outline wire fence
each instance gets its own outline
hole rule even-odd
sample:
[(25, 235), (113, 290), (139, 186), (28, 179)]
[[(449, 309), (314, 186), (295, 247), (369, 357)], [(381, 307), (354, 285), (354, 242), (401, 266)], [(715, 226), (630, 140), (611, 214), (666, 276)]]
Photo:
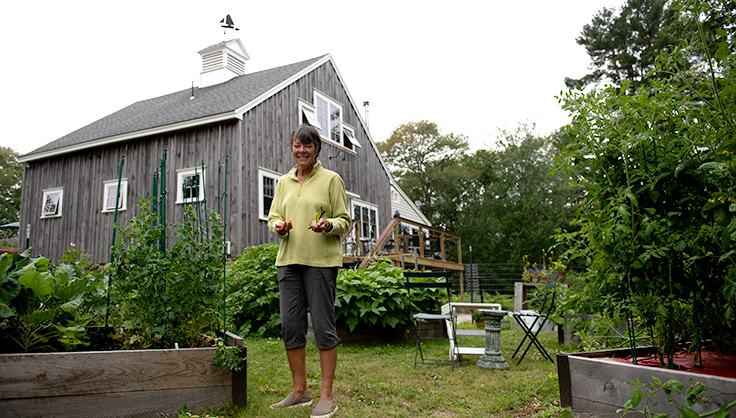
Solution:
[(525, 267), (525, 263), (515, 263), (495, 264), (466, 264), (464, 275), (464, 289), (466, 293), (478, 295), (484, 294), (514, 294), (514, 282), (521, 282)]
[[(499, 294), (504, 295), (514, 295), (514, 283), (523, 281), (523, 275), (527, 265), (523, 263), (486, 263), (484, 264), (464, 264), (465, 269), (463, 274), (464, 284), (464, 290), (466, 294), (479, 296), (484, 294), (491, 295)], [(567, 270), (568, 276), (582, 273), (585, 268), (574, 266), (568, 266)], [(453, 277), (455, 292), (459, 294), (460, 288), (459, 283), (460, 275), (458, 271)]]

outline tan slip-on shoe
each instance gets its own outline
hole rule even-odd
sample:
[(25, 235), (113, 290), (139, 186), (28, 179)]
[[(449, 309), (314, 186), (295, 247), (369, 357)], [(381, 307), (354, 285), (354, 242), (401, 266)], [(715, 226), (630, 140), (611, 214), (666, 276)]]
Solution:
[(312, 413), (311, 418), (328, 418), (332, 416), (338, 410), (338, 406), (336, 401), (331, 401), (324, 397), (320, 397), (319, 403)]
[(271, 409), (282, 408), (290, 408), (302, 406), (308, 406), (312, 404), (312, 400), (310, 392), (307, 390), (303, 395), (298, 398), (291, 391), (286, 398), (279, 402), (270, 406)]

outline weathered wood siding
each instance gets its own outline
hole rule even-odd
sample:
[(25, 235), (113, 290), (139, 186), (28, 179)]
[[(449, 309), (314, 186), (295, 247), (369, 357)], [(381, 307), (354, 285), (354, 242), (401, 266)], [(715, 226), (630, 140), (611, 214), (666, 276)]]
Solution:
[[(109, 261), (114, 213), (102, 213), (104, 181), (117, 179), (121, 156), (125, 154), (123, 177), (128, 179), (127, 209), (118, 214), (118, 224), (123, 225), (138, 213), (135, 207), (139, 200), (152, 195), (152, 175), (158, 167), (165, 146), (167, 150), (167, 222), (180, 220), (180, 211), (176, 204), (176, 170), (205, 165), (205, 192), (209, 211), (217, 209), (218, 164), (225, 162), (225, 154), (229, 155), (227, 178), (227, 236), (231, 243), (231, 253), (234, 257), (247, 247), (277, 240), (268, 231), (265, 222), (258, 217), (258, 168), (261, 167), (285, 174), (294, 164), (289, 141), (290, 133), (299, 122), (298, 99), (312, 103), (314, 88), (343, 105), (343, 121), (356, 129), (355, 135), (362, 146), (355, 154), (348, 153), (343, 163), (342, 158), (330, 160), (341, 149), (325, 141), (319, 159), (325, 167), (338, 172), (345, 181), (346, 189), (379, 207), (379, 231), (391, 218), (390, 186), (388, 177), (360, 121), (357, 109), (353, 108), (332, 64), (328, 61), (245, 113), (242, 121), (235, 120), (171, 133), (147, 137), (28, 163), (25, 172), (21, 213), (20, 244), (26, 243), (26, 225), (30, 224), (30, 243), (35, 255), (42, 255), (56, 261), (69, 247), (70, 243), (89, 253), (93, 262), (103, 263)], [(64, 188), (61, 217), (41, 219), (43, 189)]]
[[(25, 171), (24, 187), (21, 211), (21, 242), (25, 242), (26, 229), (24, 225), (30, 224), (30, 245), (35, 255), (42, 255), (55, 261), (68, 249), (71, 243), (90, 254), (93, 262), (103, 263), (109, 261), (113, 227), (114, 213), (102, 212), (104, 188), (104, 181), (117, 180), (121, 156), (125, 155), (122, 177), (128, 179), (127, 210), (118, 212), (118, 224), (123, 225), (138, 213), (136, 206), (141, 198), (149, 198), (152, 194), (153, 175), (158, 166), (166, 146), (167, 152), (167, 220), (174, 222), (181, 219), (180, 212), (176, 206), (176, 170), (198, 166), (204, 161), (206, 169), (205, 188), (208, 199), (216, 204), (217, 170), (218, 161), (224, 162), (224, 152), (236, 139), (239, 122), (224, 124), (177, 132), (172, 134), (151, 137), (78, 152), (40, 161), (30, 161)], [(41, 219), (43, 189), (63, 187), (62, 217)]]

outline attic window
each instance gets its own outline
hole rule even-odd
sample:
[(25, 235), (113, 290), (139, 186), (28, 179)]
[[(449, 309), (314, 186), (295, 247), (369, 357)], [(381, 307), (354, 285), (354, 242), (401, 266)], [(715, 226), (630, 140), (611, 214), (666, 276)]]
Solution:
[(318, 129), (322, 137), (342, 145), (342, 105), (330, 99), (326, 96), (316, 91), (314, 93), (314, 101), (316, 109), (317, 117), (320, 126)]
[(44, 190), (42, 200), (43, 204), (42, 209), (41, 218), (62, 217), (63, 192), (63, 188), (56, 188), (54, 189), (50, 189)]
[(176, 203), (179, 204), (201, 202), (205, 200), (205, 194), (204, 190), (205, 182), (205, 173), (201, 167), (194, 168), (177, 170), (177, 194)]

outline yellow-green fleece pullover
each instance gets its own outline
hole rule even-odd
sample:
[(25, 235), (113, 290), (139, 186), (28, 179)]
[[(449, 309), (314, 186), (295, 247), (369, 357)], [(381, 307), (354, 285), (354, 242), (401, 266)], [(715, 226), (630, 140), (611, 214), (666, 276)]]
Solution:
[[(296, 264), (317, 267), (342, 267), (342, 254), (341, 235), (347, 231), (350, 223), (350, 217), (348, 212), (344, 182), (338, 174), (322, 167), (321, 163), (317, 162), (309, 176), (303, 184), (298, 181), (296, 174), (298, 166), (293, 167), (288, 173), (279, 178), (268, 218), (268, 229), (282, 240), (277, 256), (276, 265), (283, 266)], [(317, 233), (310, 229), (310, 222), (322, 208), (325, 213), (324, 217), (332, 223), (332, 229), (328, 232)], [(292, 220), (292, 229), (284, 236), (275, 231), (275, 222)]]

